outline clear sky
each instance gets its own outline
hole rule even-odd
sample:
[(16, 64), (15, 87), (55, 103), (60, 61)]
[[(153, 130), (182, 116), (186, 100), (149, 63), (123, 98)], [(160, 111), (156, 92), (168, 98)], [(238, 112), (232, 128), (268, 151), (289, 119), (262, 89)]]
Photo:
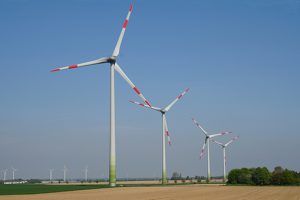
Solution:
[[(173, 100), (180, 92), (189, 86), (190, 92), (167, 113), (168, 124), (173, 146), (167, 148), (167, 167), (169, 176), (176, 170), (185, 176), (206, 175), (206, 158), (198, 160), (204, 137), (192, 122), (191, 118), (195, 117), (209, 132), (214, 133), (224, 129), (232, 131), (241, 138), (228, 148), (228, 168), (266, 166), (271, 170), (278, 165), (300, 171), (299, 153), (300, 79), (300, 0), (257, 0), (201, 1), (197, 0), (181, 1), (137, 0), (123, 42), (119, 62), (122, 68), (153, 105), (163, 107)], [(122, 0), (71, 0), (67, 1), (33, 0), (0, 0), (0, 7), (0, 96), (0, 169), (15, 167), (19, 170), (15, 176), (25, 178), (39, 178), (48, 177), (48, 169), (55, 168), (54, 177), (61, 178), (64, 163), (69, 169), (69, 177), (83, 177), (83, 169), (88, 164), (91, 178), (108, 177), (109, 135), (109, 64), (54, 73), (48, 72), (53, 68), (73, 64), (111, 55), (122, 27), (130, 2)], [(160, 114), (129, 103), (128, 100), (141, 101), (121, 77), (116, 73), (117, 161), (117, 177), (144, 177), (161, 176), (161, 119)], [(222, 155), (220, 147), (211, 144), (212, 175), (222, 175)], [(228, 141), (233, 135), (218, 140)]]

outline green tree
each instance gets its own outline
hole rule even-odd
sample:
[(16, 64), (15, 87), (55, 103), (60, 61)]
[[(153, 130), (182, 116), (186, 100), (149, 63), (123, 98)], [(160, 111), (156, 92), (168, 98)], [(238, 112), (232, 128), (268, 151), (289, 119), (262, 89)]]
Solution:
[(282, 174), (282, 180), (281, 184), (284, 185), (294, 185), (298, 184), (297, 172), (286, 169), (285, 169), (283, 173)]
[(228, 175), (228, 183), (233, 184), (237, 184), (238, 182), (238, 176), (240, 173), (240, 169), (234, 169), (230, 171)]
[(271, 184), (274, 185), (281, 185), (282, 183), (284, 169), (280, 166), (276, 166), (278, 167), (275, 167), (273, 173), (272, 171)]
[(177, 172), (173, 172), (172, 175), (171, 180), (177, 180), (181, 179), (181, 175)]
[(283, 173), (284, 169), (280, 166), (276, 166), (274, 169), (273, 173)]
[(234, 169), (229, 172), (228, 177), (228, 183), (233, 184), (252, 184), (252, 174), (254, 171), (254, 169), (243, 168), (241, 169)]
[(243, 168), (240, 170), (240, 174), (239, 172), (237, 183), (242, 184), (252, 184), (252, 172), (253, 170), (247, 168)]
[(291, 170), (285, 169), (285, 170), (281, 167), (275, 167), (274, 171), (272, 173), (271, 184), (276, 185), (296, 185), (300, 183), (299, 178), (299, 174), (296, 172)]
[(233, 184), (245, 184), (266, 185), (300, 185), (300, 172), (292, 171), (293, 170), (284, 169), (280, 166), (276, 166), (278, 167), (275, 167), (273, 172), (271, 174), (269, 171), (266, 167), (248, 168), (234, 169), (229, 172), (228, 177), (228, 183)]
[(259, 167), (255, 169), (252, 174), (252, 182), (256, 185), (266, 185), (270, 184), (271, 179), (271, 175), (269, 171), (266, 167)]
[(42, 183), (42, 181), (38, 179), (31, 179), (26, 181), (29, 183), (34, 184), (38, 183)]

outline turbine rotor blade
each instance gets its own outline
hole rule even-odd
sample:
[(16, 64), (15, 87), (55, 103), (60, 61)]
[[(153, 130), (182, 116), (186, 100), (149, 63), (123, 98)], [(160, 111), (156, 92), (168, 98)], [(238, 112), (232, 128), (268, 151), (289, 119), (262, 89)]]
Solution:
[(175, 100), (174, 100), (165, 108), (164, 109), (165, 111), (169, 111), (172, 106), (180, 99), (189, 91), (189, 89), (188, 87), (185, 91), (178, 96), (177, 96)]
[(204, 156), (206, 143), (207, 143), (207, 138), (206, 138), (201, 150), (200, 157), (201, 160), (203, 156)]
[(130, 6), (128, 13), (125, 20), (120, 34), (116, 45), (112, 55), (113, 57), (117, 57), (119, 55), (120, 49), (122, 42), (125, 32), (127, 26), (129, 21), (130, 16), (132, 12), (133, 6), (133, 2)]
[(140, 97), (149, 107), (153, 107), (151, 105), (137, 88), (127, 76), (117, 63), (111, 65), (114, 67), (114, 68), (125, 80), (133, 89)]
[(208, 135), (208, 134), (197, 121), (193, 118), (192, 117), (193, 122), (197, 125), (196, 126), (202, 130), (207, 137)]
[(103, 58), (102, 58), (95, 60), (91, 61), (78, 64), (67, 66), (59, 68), (57, 68), (50, 71), (53, 72), (69, 69), (73, 69), (81, 67), (83, 67), (91, 65), (99, 64), (104, 63), (108, 63), (109, 58), (105, 57)]
[(129, 102), (139, 105), (143, 107), (151, 108), (152, 109), (160, 112), (161, 110), (161, 108), (151, 106), (151, 107), (145, 104), (133, 101), (130, 100)]
[(226, 146), (220, 142), (217, 141), (213, 139), (211, 139), (213, 142), (223, 147), (224, 146)]
[(218, 136), (221, 136), (232, 133), (233, 132), (227, 131), (223, 131), (225, 132), (221, 132), (216, 134), (209, 135), (210, 139), (211, 138)]
[(165, 133), (168, 139), (168, 144), (171, 145), (171, 142), (169, 133), (167, 123), (166, 117), (164, 114), (163, 117), (165, 128)]
[(235, 137), (224, 145), (227, 146), (233, 142), (234, 141), (238, 139), (240, 137), (238, 136)]

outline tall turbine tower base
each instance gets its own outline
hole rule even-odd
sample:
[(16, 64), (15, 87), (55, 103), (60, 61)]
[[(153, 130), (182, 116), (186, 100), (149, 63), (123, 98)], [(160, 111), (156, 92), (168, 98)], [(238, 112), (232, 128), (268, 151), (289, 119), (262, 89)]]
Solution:
[(208, 138), (207, 143), (207, 182), (209, 183), (211, 179), (210, 164), (210, 144), (209, 146), (210, 143)]
[(166, 152), (165, 137), (165, 128), (164, 117), (165, 117), (163, 112), (162, 117), (162, 123), (163, 127), (162, 132), (162, 184), (167, 184), (167, 179), (166, 164)]
[(109, 175), (109, 184), (111, 187), (115, 187), (116, 185), (116, 160), (115, 141), (115, 98), (114, 73), (114, 68), (112, 63), (110, 74), (111, 76), (110, 85), (111, 83), (111, 89), (110, 93), (111, 97), (110, 112), (110, 154)]

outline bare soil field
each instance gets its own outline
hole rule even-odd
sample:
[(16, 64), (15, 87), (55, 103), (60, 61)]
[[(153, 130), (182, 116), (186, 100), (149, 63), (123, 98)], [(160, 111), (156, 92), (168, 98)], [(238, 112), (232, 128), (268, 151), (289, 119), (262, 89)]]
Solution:
[(246, 186), (231, 186), (209, 185), (180, 185), (182, 186), (148, 187), (124, 187), (101, 189), (86, 190), (82, 191), (65, 192), (44, 194), (24, 195), (0, 196), (0, 200), (41, 200), (39, 199), (48, 200), (181, 200), (185, 199), (194, 200), (300, 200), (300, 187), (278, 187), (268, 186), (264, 187)]

